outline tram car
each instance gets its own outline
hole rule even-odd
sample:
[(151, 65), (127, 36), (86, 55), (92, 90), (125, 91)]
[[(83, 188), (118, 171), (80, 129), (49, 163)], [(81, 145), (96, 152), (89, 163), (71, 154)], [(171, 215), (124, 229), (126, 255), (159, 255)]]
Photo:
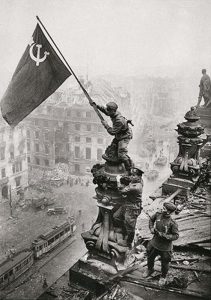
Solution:
[(44, 234), (40, 235), (37, 239), (33, 241), (30, 249), (26, 249), (18, 252), (0, 264), (0, 289), (4, 288), (21, 275), (29, 269), (33, 264), (35, 259), (37, 259), (54, 248), (67, 238), (73, 234), (76, 229), (75, 220), (72, 218), (71, 222), (65, 222), (58, 226), (53, 227), (50, 231)]
[(54, 228), (53, 229), (41, 235), (36, 239), (34, 241), (32, 244), (32, 249), (34, 254), (34, 258), (37, 259), (41, 257), (44, 254), (50, 251), (67, 238), (73, 234), (76, 229), (76, 226), (74, 222), (70, 224), (69, 222), (65, 222), (59, 226), (52, 227)]
[(23, 250), (17, 253), (11, 258), (9, 258), (3, 262), (0, 266), (0, 288), (3, 288), (9, 284), (25, 272), (33, 265), (34, 261), (34, 256), (33, 252), (29, 249), (30, 250)]

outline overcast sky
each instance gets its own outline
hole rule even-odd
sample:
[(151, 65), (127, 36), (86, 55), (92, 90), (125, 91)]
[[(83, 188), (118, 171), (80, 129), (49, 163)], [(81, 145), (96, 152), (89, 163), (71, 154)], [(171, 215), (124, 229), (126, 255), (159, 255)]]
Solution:
[(154, 74), (160, 76), (179, 73), (182, 77), (185, 73), (201, 76), (201, 68), (207, 68), (209, 75), (211, 68), (211, 0), (0, 0), (0, 38), (1, 42), (0, 51), (0, 97), (4, 91), (14, 70), (28, 43), (36, 25), (36, 15), (38, 15), (60, 48), (70, 65), (77, 74), (87, 68), (91, 76), (104, 74), (125, 75), (133, 75)]

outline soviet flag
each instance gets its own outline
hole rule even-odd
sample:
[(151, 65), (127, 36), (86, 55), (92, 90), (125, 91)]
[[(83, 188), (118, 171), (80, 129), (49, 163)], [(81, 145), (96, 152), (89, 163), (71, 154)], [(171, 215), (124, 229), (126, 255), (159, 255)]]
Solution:
[(39, 24), (37, 24), (31, 40), (24, 53), (15, 71), (7, 89), (1, 101), (1, 108), (2, 114), (7, 123), (13, 127), (15, 126), (28, 115), (45, 100), (71, 75), (71, 73), (50, 44), (43, 32)]

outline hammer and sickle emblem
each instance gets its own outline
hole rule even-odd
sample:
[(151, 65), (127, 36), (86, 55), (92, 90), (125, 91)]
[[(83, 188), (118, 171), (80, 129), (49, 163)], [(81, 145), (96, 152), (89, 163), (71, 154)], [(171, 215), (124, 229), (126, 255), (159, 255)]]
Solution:
[[(40, 57), (40, 50), (42, 47), (42, 45), (40, 44), (33, 43), (30, 45), (30, 49), (29, 52), (30, 56), (32, 59), (33, 60), (36, 62), (36, 66), (39, 66), (40, 63), (45, 61), (45, 60), (50, 53), (46, 51), (44, 52), (44, 56), (42, 57)], [(36, 44), (37, 50), (37, 55), (36, 57), (33, 53), (33, 49)]]

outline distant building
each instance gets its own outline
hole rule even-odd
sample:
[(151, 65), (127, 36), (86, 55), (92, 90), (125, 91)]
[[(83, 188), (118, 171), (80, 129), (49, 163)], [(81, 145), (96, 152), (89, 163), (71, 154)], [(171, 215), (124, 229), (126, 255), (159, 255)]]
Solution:
[(71, 172), (76, 173), (85, 173), (89, 172), (94, 163), (102, 162), (102, 156), (108, 143), (108, 135), (101, 123), (98, 117), (92, 108), (88, 105), (80, 106), (76, 104), (71, 107), (71, 109), (69, 112), (70, 116), (69, 127), (68, 131), (70, 151), (70, 168)]
[(45, 170), (54, 168), (56, 163), (68, 163), (70, 173), (79, 174), (84, 174), (89, 173), (93, 164), (102, 161), (102, 155), (108, 143), (108, 139), (109, 137), (102, 125), (99, 118), (90, 105), (83, 101), (82, 104), (77, 104), (78, 101), (74, 101), (73, 103), (63, 102), (56, 104), (52, 101), (51, 101), (42, 105), (26, 118), (25, 125), (27, 128), (27, 158), (30, 170), (35, 169)]
[(28, 186), (28, 171), (26, 137), (26, 130), (25, 125), (21, 124), (12, 129), (1, 119), (0, 126), (0, 199), (9, 197), (9, 190), (11, 186), (11, 192), (17, 194), (22, 189)]

